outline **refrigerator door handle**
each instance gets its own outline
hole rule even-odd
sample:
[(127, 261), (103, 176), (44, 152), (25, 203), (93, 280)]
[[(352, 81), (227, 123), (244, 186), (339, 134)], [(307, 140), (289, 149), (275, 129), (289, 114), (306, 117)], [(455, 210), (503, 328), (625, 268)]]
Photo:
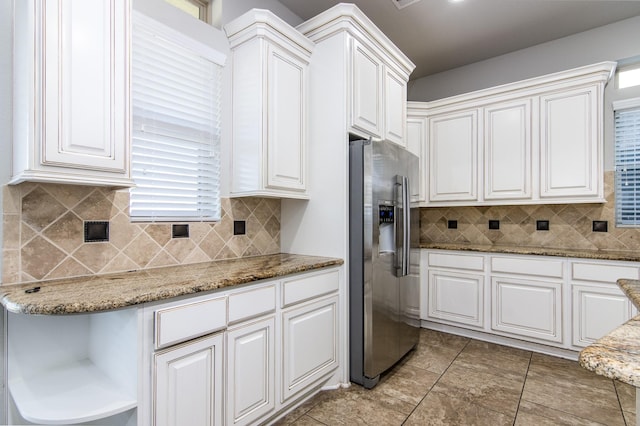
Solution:
[(401, 238), (396, 239), (397, 243), (399, 242), (400, 247), (396, 247), (396, 276), (401, 277), (409, 274), (409, 261), (410, 239), (410, 199), (409, 182), (407, 177), (398, 175), (396, 178), (396, 184), (399, 190), (399, 203), (401, 211), (400, 220), (401, 220), (401, 231), (397, 228), (400, 228), (397, 224), (398, 217), (396, 217), (396, 231), (397, 233), (401, 232)]

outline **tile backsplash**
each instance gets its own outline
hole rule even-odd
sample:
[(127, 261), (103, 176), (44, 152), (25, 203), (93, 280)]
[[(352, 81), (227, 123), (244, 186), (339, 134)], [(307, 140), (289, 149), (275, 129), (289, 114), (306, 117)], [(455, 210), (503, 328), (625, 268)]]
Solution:
[[(605, 204), (570, 204), (472, 207), (430, 208), (421, 208), (421, 243), (456, 243), (510, 245), (567, 249), (607, 250), (634, 251), (640, 249), (640, 228), (615, 228), (614, 185), (614, 172), (608, 170), (605, 174), (604, 190), (606, 199)], [(593, 221), (607, 221), (608, 232), (593, 232)], [(536, 231), (536, 221), (549, 221), (549, 231)], [(499, 229), (489, 229), (489, 220), (500, 220)], [(457, 220), (457, 229), (448, 229), (447, 223), (453, 220)]]
[[(4, 227), (2, 284), (133, 270), (276, 253), (280, 252), (280, 201), (276, 199), (246, 198), (222, 199), (222, 216), (219, 222), (190, 222), (188, 238), (172, 238), (172, 223), (131, 223), (128, 215), (129, 201), (129, 190), (113, 190), (106, 188), (49, 184), (24, 183), (16, 186), (4, 186)], [(84, 242), (84, 221), (109, 221), (109, 242)], [(233, 235), (234, 220), (246, 220), (246, 235)]]

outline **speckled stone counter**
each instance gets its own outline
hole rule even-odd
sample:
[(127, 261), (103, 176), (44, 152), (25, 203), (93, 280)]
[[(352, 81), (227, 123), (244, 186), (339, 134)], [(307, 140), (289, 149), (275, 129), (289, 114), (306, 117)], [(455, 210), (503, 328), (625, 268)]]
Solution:
[[(616, 379), (640, 388), (640, 314), (581, 351), (579, 359), (580, 365), (588, 370), (612, 379)], [(635, 306), (640, 308), (640, 281), (622, 279), (617, 282), (619, 286), (631, 300)]]
[(419, 248), (428, 249), (434, 249), (483, 252), (509, 254), (532, 255), (550, 256), (579, 258), (603, 260), (626, 261), (640, 261), (640, 252), (636, 251), (585, 250), (548, 248), (544, 247), (510, 246), (502, 245), (479, 245), (460, 243), (422, 243)]
[(9, 312), (29, 314), (41, 314), (52, 315), (86, 313), (117, 309), (186, 295), (215, 290), (266, 279), (342, 264), (344, 260), (332, 258), (287, 254), (269, 255), (153, 269), (123, 273), (38, 282), (1, 286), (2, 303)]

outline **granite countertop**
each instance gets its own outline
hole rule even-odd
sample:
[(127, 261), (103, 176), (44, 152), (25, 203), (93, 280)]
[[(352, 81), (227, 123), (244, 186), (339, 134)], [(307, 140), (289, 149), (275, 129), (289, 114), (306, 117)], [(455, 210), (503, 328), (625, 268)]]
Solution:
[(1, 301), (7, 310), (14, 313), (58, 315), (96, 312), (128, 307), (143, 303), (158, 301), (180, 296), (215, 290), (266, 279), (342, 264), (344, 260), (333, 258), (288, 254), (269, 255), (159, 268), (122, 273), (8, 285), (0, 286)]
[[(640, 388), (640, 315), (638, 315), (591, 345), (581, 351), (579, 359), (580, 365), (586, 369), (612, 379), (616, 379)], [(640, 309), (640, 280), (619, 279), (617, 283), (636, 307)]]
[(502, 245), (489, 245), (458, 243), (421, 243), (419, 248), (428, 249), (434, 249), (483, 252), (510, 254), (552, 256), (604, 260), (631, 261), (640, 261), (640, 252), (636, 251), (591, 250), (585, 249), (565, 249), (541, 247), (514, 246)]

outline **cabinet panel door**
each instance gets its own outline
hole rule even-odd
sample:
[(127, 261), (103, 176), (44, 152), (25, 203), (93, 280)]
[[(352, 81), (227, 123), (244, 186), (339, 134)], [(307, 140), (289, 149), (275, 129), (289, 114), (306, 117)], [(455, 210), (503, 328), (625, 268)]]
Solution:
[(352, 68), (353, 74), (352, 78), (351, 117), (351, 126), (356, 129), (362, 131), (371, 136), (378, 138), (382, 138), (382, 117), (383, 101), (382, 92), (383, 66), (380, 60), (369, 50), (357, 41), (353, 40), (352, 49)]
[(42, 164), (49, 165), (101, 170), (123, 173), (128, 169), (128, 140), (129, 70), (128, 65), (129, 3), (115, 0), (94, 3), (90, 2), (57, 0), (45, 2), (44, 18), (45, 38), (44, 60), (46, 65), (43, 88), (43, 105)]
[(572, 284), (572, 329), (573, 333), (572, 345), (580, 347), (586, 347), (624, 323), (632, 317), (632, 306), (629, 300), (619, 288), (612, 284), (594, 285)]
[(271, 45), (268, 49), (268, 109), (266, 113), (268, 117), (267, 172), (267, 186), (274, 188), (294, 189), (303, 190), (305, 186), (305, 122), (306, 64), (298, 60), (292, 55)]
[(198, 426), (222, 424), (222, 412), (223, 372), (222, 368), (223, 352), (223, 334), (199, 339), (155, 354), (154, 359), (155, 368), (154, 381), (154, 424), (158, 426), (165, 425), (191, 425)]
[(428, 159), (425, 152), (426, 146), (427, 121), (425, 117), (407, 117), (406, 134), (407, 149), (419, 158), (419, 192), (417, 201), (426, 201), (426, 170), (428, 170)]
[(597, 196), (601, 190), (601, 144), (600, 125), (598, 121), (598, 103), (600, 98), (596, 87), (592, 86), (544, 96), (541, 97), (541, 128), (540, 133), (541, 141), (541, 169), (540, 197), (564, 197)]
[(485, 181), (485, 199), (522, 199), (531, 198), (531, 99), (518, 100), (489, 106), (484, 109), (484, 141), (485, 169), (484, 173)]
[(385, 66), (384, 77), (384, 87), (385, 99), (384, 104), (385, 126), (385, 138), (402, 146), (406, 146), (405, 133), (406, 111), (406, 82), (399, 76), (389, 68)]
[(428, 277), (428, 304), (427, 319), (444, 320), (477, 327), (482, 327), (484, 323), (484, 279), (482, 275), (463, 274), (449, 271), (429, 270)]
[(243, 425), (252, 424), (258, 419), (275, 408), (275, 379), (274, 375), (275, 363), (275, 318), (271, 317), (261, 321), (229, 330), (227, 334), (228, 348), (228, 357), (227, 372), (228, 376), (227, 395), (227, 425)]
[(283, 339), (282, 372), (283, 376), (282, 397), (283, 402), (298, 392), (308, 388), (313, 383), (331, 373), (338, 366), (338, 331), (337, 326), (338, 312), (337, 308), (338, 300), (337, 295), (283, 312)]
[(492, 286), (493, 301), (492, 308), (492, 326), (493, 330), (554, 342), (562, 342), (562, 282), (525, 280), (518, 278), (512, 278), (492, 277)]
[(477, 110), (438, 115), (429, 118), (429, 134), (428, 138), (429, 154), (429, 201), (454, 201), (477, 200), (477, 161), (478, 157), (477, 142)]

